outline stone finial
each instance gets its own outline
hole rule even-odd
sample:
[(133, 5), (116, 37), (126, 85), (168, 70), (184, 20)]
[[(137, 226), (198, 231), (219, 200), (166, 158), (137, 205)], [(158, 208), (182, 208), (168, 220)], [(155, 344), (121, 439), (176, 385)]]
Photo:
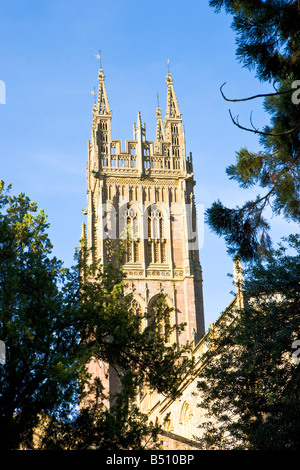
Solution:
[(162, 142), (166, 140), (164, 126), (162, 120), (161, 108), (159, 106), (156, 111), (156, 117), (157, 121), (156, 130), (156, 147), (158, 148), (160, 142)]

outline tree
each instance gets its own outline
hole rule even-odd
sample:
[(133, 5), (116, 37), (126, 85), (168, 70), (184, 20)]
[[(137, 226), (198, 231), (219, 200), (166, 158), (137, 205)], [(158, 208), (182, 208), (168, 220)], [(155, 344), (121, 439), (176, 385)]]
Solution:
[(210, 4), (218, 13), (222, 8), (233, 17), (232, 27), (237, 34), (237, 49), (236, 54), (241, 63), (250, 70), (255, 69), (259, 80), (273, 83), (275, 92), (238, 99), (230, 99), (225, 96), (222, 84), (221, 90), (222, 96), (228, 101), (243, 101), (264, 98), (264, 109), (271, 115), (270, 123), (261, 130), (257, 129), (250, 116), (250, 126), (241, 125), (238, 119), (230, 115), (233, 123), (242, 129), (259, 135), (263, 150), (253, 152), (243, 147), (236, 154), (236, 163), (229, 166), (226, 171), (230, 179), (237, 181), (241, 188), (249, 188), (257, 185), (264, 189), (265, 193), (254, 200), (245, 202), (241, 207), (227, 208), (219, 200), (214, 202), (206, 214), (208, 223), (217, 234), (225, 237), (229, 254), (238, 254), (242, 260), (249, 261), (272, 251), (272, 242), (269, 233), (270, 227), (265, 215), (265, 210), (269, 207), (275, 215), (283, 215), (286, 220), (300, 223), (300, 101), (299, 97), (300, 73), (300, 52), (299, 5), (297, 0), (259, 0), (255, 1), (211, 0)]
[(203, 367), (200, 373), (198, 386), (202, 399), (200, 406), (205, 410), (207, 417), (200, 440), (204, 448), (221, 449), (274, 450), (295, 450), (300, 448), (300, 382), (299, 378), (300, 366), (299, 354), (300, 334), (299, 328), (300, 312), (299, 280), (300, 270), (300, 235), (289, 237), (266, 262), (258, 261), (247, 271), (244, 283), (244, 307), (240, 310), (231, 309), (222, 315), (209, 339), (210, 347), (203, 359)]
[(68, 273), (64, 270), (61, 262), (54, 257), (50, 258), (52, 247), (46, 231), (48, 227), (45, 214), (42, 210), (38, 211), (37, 205), (23, 194), (16, 196), (9, 196), (10, 187), (6, 190), (1, 181), (0, 195), (0, 336), (6, 347), (6, 359), (5, 364), (0, 365), (0, 448), (5, 449), (14, 449), (23, 446), (28, 448), (32, 447), (34, 430), (43, 415), (64, 416), (72, 412), (77, 393), (77, 356), (78, 330), (73, 310), (69, 308)]
[[(168, 320), (171, 310), (167, 305), (163, 293), (158, 297), (155, 322), (144, 312), (132, 311), (131, 306), (133, 296), (131, 292), (125, 293), (126, 281), (122, 268), (123, 248), (119, 247), (109, 263), (104, 267), (98, 264), (92, 265), (87, 264), (87, 250), (83, 245), (81, 253), (80, 271), (82, 276), (80, 294), (79, 311), (81, 330), (81, 353), (84, 359), (83, 364), (88, 365), (92, 360), (101, 365), (105, 364), (110, 366), (110, 373), (114, 373), (118, 387), (113, 393), (105, 389), (100, 377), (89, 374), (88, 368), (84, 369), (80, 398), (80, 409), (76, 419), (60, 421), (54, 420), (44, 437), (41, 447), (52, 448), (87, 449), (91, 448), (104, 450), (129, 449), (144, 449), (159, 445), (158, 436), (159, 427), (148, 422), (147, 415), (140, 412), (137, 401), (142, 394), (149, 390), (155, 390), (173, 398), (178, 397), (178, 388), (184, 376), (192, 369), (193, 361), (183, 357), (183, 353), (191, 348), (188, 344), (180, 348), (176, 343), (166, 345), (165, 338), (175, 330), (179, 333), (185, 325), (170, 325)], [(163, 331), (158, 326), (164, 325)]]
[[(47, 234), (49, 225), (45, 214), (23, 194), (11, 196), (2, 181), (0, 197), (0, 337), (6, 346), (7, 354), (5, 364), (0, 364), (0, 445), (2, 449), (30, 448), (53, 449), (99, 448), (104, 449), (136, 449), (157, 445), (158, 428), (149, 423), (146, 416), (140, 412), (135, 401), (139, 393), (146, 387), (171, 396), (176, 396), (179, 382), (192, 366), (192, 361), (181, 359), (185, 348), (165, 344), (165, 335), (176, 329), (179, 334), (185, 325), (170, 326), (168, 320), (170, 311), (161, 295), (158, 302), (155, 322), (148, 321), (147, 315), (143, 311), (138, 314), (131, 309), (132, 294), (125, 292), (125, 280), (119, 251), (110, 263), (104, 268), (99, 265), (89, 265), (87, 261), (87, 251), (84, 246), (75, 254), (76, 264), (72, 269), (64, 268), (62, 262), (51, 256), (52, 245)], [(119, 387), (114, 397), (109, 397), (100, 377), (91, 376), (88, 367), (92, 360), (110, 364), (118, 377)], [(110, 408), (106, 408), (107, 398), (113, 398)], [(165, 327), (162, 335), (158, 326), (162, 322)]]

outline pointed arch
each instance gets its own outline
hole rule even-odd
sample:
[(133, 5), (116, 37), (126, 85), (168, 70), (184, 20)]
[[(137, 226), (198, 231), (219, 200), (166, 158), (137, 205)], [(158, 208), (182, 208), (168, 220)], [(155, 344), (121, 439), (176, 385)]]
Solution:
[(142, 308), (140, 304), (137, 299), (133, 296), (132, 297), (130, 302), (129, 311), (131, 313), (137, 315), (142, 315)]
[(147, 260), (148, 264), (154, 263), (155, 264), (164, 264), (168, 262), (167, 257), (167, 225), (168, 217), (165, 209), (164, 204), (150, 204), (147, 208), (146, 218), (147, 220)]
[(140, 212), (138, 205), (131, 203), (126, 203), (121, 206), (119, 212), (119, 237), (126, 240), (125, 257), (125, 263), (135, 263), (140, 261), (140, 233), (141, 229), (140, 225), (141, 221)]
[(129, 313), (139, 318), (139, 331), (142, 332), (144, 328), (144, 310), (139, 300), (136, 296), (132, 295), (129, 307)]
[(190, 404), (186, 401), (185, 400), (181, 408), (180, 414), (180, 418), (179, 422), (183, 427), (183, 433), (186, 437), (191, 438), (192, 436), (192, 419), (193, 415), (192, 410)]
[(175, 331), (170, 330), (170, 328), (173, 328), (175, 324), (175, 314), (174, 309), (172, 303), (169, 298), (161, 293), (158, 293), (151, 298), (148, 304), (148, 326), (155, 327), (155, 333), (163, 337), (165, 342), (173, 344), (176, 340), (176, 336)]

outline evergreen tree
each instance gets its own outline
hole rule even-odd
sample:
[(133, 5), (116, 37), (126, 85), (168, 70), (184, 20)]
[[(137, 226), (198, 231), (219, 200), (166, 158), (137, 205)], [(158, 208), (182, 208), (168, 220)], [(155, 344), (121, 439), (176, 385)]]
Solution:
[(48, 225), (45, 214), (42, 210), (38, 211), (37, 205), (23, 194), (11, 197), (1, 181), (0, 195), (0, 337), (6, 347), (6, 362), (0, 366), (0, 448), (8, 450), (23, 447), (32, 448), (35, 428), (44, 416), (65, 416), (72, 412), (77, 393), (77, 341), (78, 330), (73, 310), (69, 308), (69, 294), (67, 289), (68, 276), (60, 261), (50, 255), (52, 246), (47, 234)]
[(240, 99), (230, 99), (225, 96), (222, 85), (221, 92), (226, 101), (245, 101), (264, 97), (264, 109), (271, 115), (270, 124), (260, 130), (255, 127), (252, 121), (250, 126), (243, 126), (230, 114), (233, 122), (240, 128), (259, 135), (263, 150), (253, 151), (243, 148), (236, 153), (236, 163), (229, 166), (226, 171), (230, 178), (238, 182), (241, 188), (248, 188), (257, 185), (264, 189), (264, 194), (235, 208), (227, 208), (219, 200), (213, 203), (206, 213), (208, 223), (217, 234), (225, 237), (229, 253), (239, 255), (242, 260), (252, 260), (256, 257), (263, 256), (272, 250), (272, 244), (269, 232), (270, 227), (265, 215), (265, 209), (270, 206), (274, 214), (284, 216), (287, 220), (299, 223), (300, 217), (300, 95), (299, 91), (300, 81), (300, 38), (299, 17), (300, 9), (298, 0), (250, 0), (211, 0), (210, 4), (218, 13), (222, 8), (233, 17), (232, 27), (237, 34), (237, 57), (242, 64), (250, 70), (256, 69), (256, 75), (260, 81), (272, 82), (275, 90), (271, 93), (252, 96)]
[[(174, 397), (177, 395), (177, 388), (182, 378), (180, 372), (184, 371), (185, 365), (181, 366), (183, 352), (190, 348), (189, 343), (182, 347), (175, 343), (170, 345), (168, 339), (175, 330), (179, 334), (184, 328), (185, 324), (170, 325), (169, 320), (172, 308), (167, 306), (166, 297), (163, 293), (159, 293), (155, 306), (155, 318), (151, 318), (151, 314), (141, 311), (137, 312), (131, 309), (133, 294), (131, 290), (126, 289), (126, 277), (122, 268), (125, 254), (124, 249), (127, 243), (123, 241), (117, 247), (111, 261), (103, 268), (100, 264), (89, 265), (87, 261), (88, 253), (84, 245), (81, 250), (80, 314), (81, 322), (81, 343), (86, 346), (89, 356), (108, 363), (115, 367), (116, 371), (120, 371), (120, 380), (130, 369), (130, 376), (136, 387), (140, 387), (146, 382), (160, 391)], [(172, 363), (173, 373), (168, 365), (169, 361)]]
[[(6, 361), (0, 364), (0, 449), (30, 448), (51, 449), (133, 449), (146, 448), (157, 445), (158, 428), (149, 423), (146, 416), (140, 412), (135, 401), (146, 387), (172, 397), (176, 396), (179, 383), (192, 366), (192, 361), (182, 359), (182, 354), (189, 346), (178, 348), (176, 344), (166, 345), (165, 340), (175, 328), (179, 334), (185, 325), (170, 326), (168, 320), (170, 311), (161, 295), (157, 304), (155, 321), (149, 321), (145, 313), (136, 314), (131, 308), (132, 294), (125, 294), (125, 281), (119, 250), (115, 259), (105, 267), (88, 264), (85, 246), (76, 254), (76, 265), (70, 269), (64, 268), (62, 262), (51, 256), (52, 246), (47, 233), (49, 225), (45, 214), (23, 194), (11, 197), (1, 181), (0, 202), (0, 338), (6, 346)], [(109, 397), (100, 377), (92, 377), (88, 367), (91, 361), (110, 364), (118, 378), (119, 387), (113, 397)], [(111, 407), (106, 407), (108, 397), (113, 399)]]
[[(300, 366), (300, 333), (299, 329), (300, 311), (299, 281), (300, 271), (300, 236), (289, 236), (288, 243), (280, 246), (266, 262), (258, 261), (248, 270), (244, 283), (244, 308), (235, 310), (234, 305), (220, 317), (209, 339), (209, 349), (203, 358), (203, 367), (200, 373), (198, 385), (201, 397), (200, 406), (205, 410), (206, 420), (200, 440), (204, 448), (215, 449), (280, 450), (295, 450), (300, 448), (300, 382), (299, 378)], [(295, 256), (290, 250), (296, 250)]]
[[(147, 313), (131, 311), (132, 292), (125, 294), (126, 280), (122, 268), (124, 253), (122, 245), (111, 256), (112, 260), (104, 268), (97, 264), (89, 265), (87, 261), (88, 253), (83, 244), (81, 251), (80, 271), (81, 275), (81, 286), (79, 298), (79, 313), (81, 329), (81, 344), (80, 353), (84, 367), (81, 372), (80, 379), (81, 384), (79, 397), (80, 409), (76, 419), (62, 420), (53, 420), (44, 436), (41, 448), (96, 449), (107, 450), (128, 449), (132, 450), (154, 448), (160, 444), (158, 437), (159, 427), (148, 422), (148, 417), (139, 410), (137, 401), (148, 391), (155, 390), (174, 399), (179, 395), (178, 388), (184, 376), (192, 370), (193, 361), (183, 356), (190, 348), (190, 344), (180, 347), (176, 344), (166, 344), (166, 339), (176, 330), (178, 334), (183, 330), (184, 324), (170, 326), (169, 319), (171, 310), (165, 302), (165, 295), (160, 294), (156, 305), (154, 321)], [(91, 375), (87, 367), (92, 360), (101, 366), (109, 365), (118, 387), (113, 391), (106, 390), (100, 377)]]

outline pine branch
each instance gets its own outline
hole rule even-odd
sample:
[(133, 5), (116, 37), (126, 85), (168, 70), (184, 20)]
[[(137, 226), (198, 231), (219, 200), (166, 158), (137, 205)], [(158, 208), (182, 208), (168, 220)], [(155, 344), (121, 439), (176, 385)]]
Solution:
[(291, 129), (279, 133), (271, 132), (265, 132), (261, 131), (254, 127), (253, 123), (252, 122), (252, 116), (250, 119), (253, 129), (245, 127), (239, 124), (238, 119), (238, 115), (236, 119), (233, 118), (230, 108), (229, 113), (232, 121), (236, 126), (243, 130), (266, 136), (281, 136), (290, 134), (294, 132), (298, 129), (300, 128), (300, 123)]
[(220, 91), (224, 100), (231, 102), (237, 102), (246, 101), (258, 98), (263, 97), (275, 96), (293, 92), (296, 90), (293, 88), (288, 90), (280, 91), (274, 93), (270, 93), (260, 94), (254, 95), (246, 98), (234, 99), (230, 99), (225, 96), (222, 89), (226, 82), (225, 82), (221, 85), (220, 90)]
[[(262, 212), (262, 211), (269, 202), (270, 198), (276, 189), (280, 181), (280, 177), (284, 174), (289, 172), (293, 170), (296, 164), (300, 158), (300, 152), (298, 152), (298, 153), (293, 160), (276, 175), (276, 179), (274, 179), (273, 185), (267, 194), (258, 199), (254, 201), (248, 202), (241, 208), (240, 208), (234, 210), (239, 211), (251, 210), (251, 208), (255, 209), (261, 202), (263, 204), (262, 205), (260, 209), (260, 216)], [(276, 153), (275, 151), (274, 154)]]

